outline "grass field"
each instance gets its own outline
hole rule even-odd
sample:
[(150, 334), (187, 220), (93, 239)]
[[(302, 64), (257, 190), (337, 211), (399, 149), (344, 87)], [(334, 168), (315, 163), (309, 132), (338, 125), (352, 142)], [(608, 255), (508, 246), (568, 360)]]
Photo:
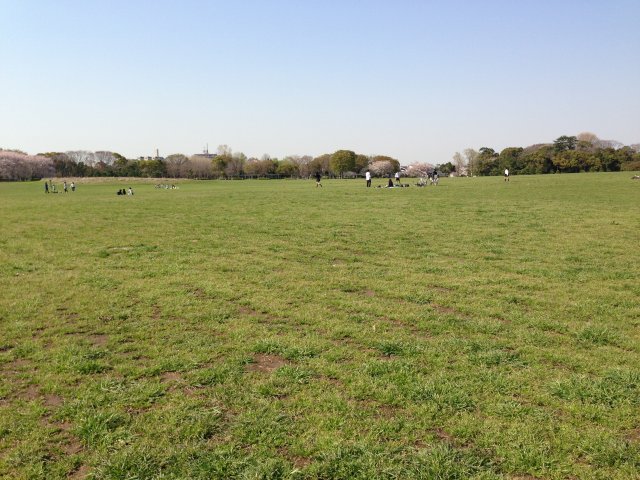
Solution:
[(44, 195), (43, 183), (0, 183), (0, 478), (132, 479), (159, 478), (488, 479), (640, 479), (640, 183), (625, 173), (512, 177), (507, 185), (501, 178), (443, 179), (437, 188), (366, 189), (363, 181), (324, 180), (322, 190), (312, 181), (224, 181), (180, 183), (178, 190), (161, 190), (135, 183), (135, 196), (119, 197), (114, 192), (128, 183), (79, 184), (76, 193)]

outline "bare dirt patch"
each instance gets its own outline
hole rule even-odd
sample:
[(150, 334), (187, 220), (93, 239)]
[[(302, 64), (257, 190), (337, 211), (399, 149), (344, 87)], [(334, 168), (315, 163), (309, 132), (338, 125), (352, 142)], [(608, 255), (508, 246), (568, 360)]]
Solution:
[(68, 478), (71, 480), (83, 480), (87, 478), (89, 474), (90, 470), (89, 466), (83, 465), (78, 468), (78, 469), (71, 473), (70, 474)]
[(181, 380), (182, 380), (182, 376), (180, 373), (176, 372), (165, 372), (161, 374), (161, 380), (165, 382), (177, 382)]
[(62, 449), (65, 455), (73, 455), (78, 453), (82, 451), (83, 447), (80, 441), (75, 438), (73, 438), (63, 445), (62, 444)]
[(438, 439), (445, 442), (450, 443), (454, 443), (454, 437), (443, 429), (444, 428), (438, 427), (434, 429), (433, 428), (433, 432)]
[(20, 358), (19, 358), (9, 362), (8, 366), (8, 370), (12, 370), (16, 374), (18, 370), (22, 370), (27, 368), (30, 364), (28, 360)]
[(633, 442), (640, 442), (640, 427), (637, 428), (632, 430), (627, 434), (625, 438)]
[(259, 354), (254, 357), (254, 362), (246, 366), (246, 370), (250, 372), (256, 372), (269, 373), (287, 364), (287, 362), (282, 356), (274, 355)]
[(429, 288), (435, 291), (443, 293), (448, 293), (452, 291), (452, 289), (445, 287), (432, 285)]
[(203, 289), (199, 288), (193, 288), (189, 293), (193, 296), (200, 299), (203, 299), (208, 297), (206, 293)]
[(469, 317), (465, 314), (459, 311), (454, 308), (441, 305), (435, 303), (431, 303), (430, 306), (439, 313), (449, 315), (453, 315), (460, 318), (467, 318)]
[(313, 462), (311, 458), (294, 455), (285, 447), (281, 447), (277, 450), (279, 454), (293, 464), (294, 468), (299, 469), (303, 469), (309, 465)]
[(32, 401), (38, 399), (40, 395), (38, 387), (34, 385), (30, 385), (18, 396), (22, 399), (28, 401)]
[(63, 398), (57, 395), (53, 394), (49, 394), (45, 395), (44, 400), (45, 406), (52, 408), (56, 408), (62, 405), (64, 402)]
[(239, 309), (239, 313), (243, 314), (241, 315), (246, 315), (256, 317), (261, 315), (260, 312), (246, 306), (240, 306)]
[(92, 344), (97, 347), (102, 347), (106, 345), (109, 339), (108, 335), (104, 334), (95, 334), (88, 337)]

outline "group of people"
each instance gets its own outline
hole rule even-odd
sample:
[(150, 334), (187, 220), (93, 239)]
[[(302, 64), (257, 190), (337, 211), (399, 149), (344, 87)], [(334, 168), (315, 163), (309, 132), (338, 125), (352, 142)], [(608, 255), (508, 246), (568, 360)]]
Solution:
[(178, 187), (176, 185), (172, 184), (171, 185), (167, 184), (156, 184), (155, 187), (157, 189), (177, 189)]
[(133, 195), (134, 193), (131, 187), (129, 187), (128, 190), (127, 190), (123, 188), (118, 190), (117, 195)]
[[(409, 184), (404, 184), (400, 182), (400, 172), (396, 172), (394, 176), (395, 180), (395, 184), (393, 179), (390, 176), (387, 183), (387, 188), (402, 187), (409, 187)], [(367, 188), (371, 187), (372, 178), (371, 174), (368, 169), (365, 173), (366, 186)], [(382, 188), (382, 185), (378, 185), (378, 188)]]
[[(51, 179), (49, 181), (45, 181), (44, 185), (45, 193), (58, 193), (58, 192), (57, 188), (55, 184), (54, 185)], [(66, 181), (66, 179), (63, 183), (63, 191), (64, 193), (68, 193), (69, 189), (70, 188), (72, 192), (75, 192), (76, 187), (74, 182), (72, 181), (69, 186)]]
[(436, 170), (432, 170), (434, 171), (428, 173), (426, 177), (421, 177), (416, 185), (420, 187), (424, 187), (430, 184), (433, 185), (437, 186), (439, 181), (439, 176)]

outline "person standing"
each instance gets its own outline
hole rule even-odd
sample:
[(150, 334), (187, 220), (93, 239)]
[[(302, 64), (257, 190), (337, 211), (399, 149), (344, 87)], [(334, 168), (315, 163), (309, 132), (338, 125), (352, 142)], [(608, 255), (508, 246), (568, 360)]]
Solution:
[(366, 182), (366, 187), (371, 187), (371, 174), (369, 170), (367, 170), (365, 174)]
[(505, 168), (504, 174), (504, 178), (505, 182), (509, 182), (509, 172), (508, 168)]
[(130, 186), (128, 189), (128, 195), (132, 195), (134, 194), (132, 189)]
[(400, 173), (399, 171), (395, 173), (395, 180), (396, 184), (399, 184), (400, 178)]
[(49, 193), (49, 186), (47, 181), (45, 181), (44, 187), (46, 195), (47, 194)]
[(71, 191), (74, 192), (75, 192), (75, 184), (72, 180), (70, 187), (71, 187)]
[(68, 189), (66, 179), (63, 183), (63, 191), (64, 193), (68, 193)]
[(321, 176), (320, 172), (317, 172), (315, 176), (316, 180), (316, 187), (322, 187), (321, 180)]

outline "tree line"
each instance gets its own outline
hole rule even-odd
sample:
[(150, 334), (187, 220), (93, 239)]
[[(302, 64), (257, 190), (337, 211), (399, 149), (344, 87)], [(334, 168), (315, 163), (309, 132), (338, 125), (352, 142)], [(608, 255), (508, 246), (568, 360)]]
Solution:
[(453, 156), (453, 161), (448, 163), (446, 167), (461, 174), (476, 176), (502, 175), (506, 168), (513, 174), (536, 174), (590, 172), (635, 171), (640, 170), (640, 144), (625, 146), (616, 141), (602, 140), (592, 133), (585, 132), (575, 136), (562, 135), (551, 144), (538, 144), (526, 147), (508, 147), (499, 152), (485, 146), (477, 151), (473, 149), (466, 149), (463, 154), (456, 152)]
[(248, 158), (241, 152), (234, 152), (226, 145), (221, 145), (215, 154), (204, 153), (195, 155), (173, 154), (166, 157), (152, 157), (129, 159), (115, 152), (105, 151), (85, 151), (49, 152), (31, 156), (19, 150), (0, 150), (0, 180), (25, 180), (54, 177), (133, 177), (207, 179), (230, 178), (308, 178), (317, 173), (326, 176), (342, 178), (362, 174), (368, 169), (375, 176), (388, 176), (400, 170), (400, 161), (389, 156), (358, 154), (349, 150), (339, 150), (331, 154), (324, 154), (316, 157), (294, 155), (279, 159), (264, 155), (260, 158)]
[[(369, 170), (373, 176), (388, 177), (401, 170), (398, 159), (384, 155), (363, 155), (350, 150), (340, 150), (315, 157), (294, 155), (279, 159), (264, 155), (260, 158), (249, 158), (241, 152), (234, 152), (226, 145), (221, 145), (215, 154), (204, 153), (195, 155), (173, 154), (166, 157), (152, 157), (129, 159), (113, 151), (83, 151), (49, 152), (31, 156), (19, 150), (0, 150), (0, 180), (26, 180), (55, 177), (136, 177), (206, 179), (229, 178), (308, 178), (317, 173), (324, 176), (346, 178), (358, 176)], [(498, 153), (492, 148), (466, 149), (463, 154), (456, 152), (451, 161), (436, 166), (427, 162), (415, 162), (403, 169), (403, 173), (410, 176), (424, 176), (436, 169), (444, 175), (454, 172), (459, 175), (479, 176), (500, 175), (507, 169), (513, 174), (538, 174), (572, 172), (640, 170), (640, 144), (625, 146), (616, 141), (601, 140), (593, 133), (582, 133), (576, 136), (560, 136), (553, 143), (519, 147), (508, 147)]]

